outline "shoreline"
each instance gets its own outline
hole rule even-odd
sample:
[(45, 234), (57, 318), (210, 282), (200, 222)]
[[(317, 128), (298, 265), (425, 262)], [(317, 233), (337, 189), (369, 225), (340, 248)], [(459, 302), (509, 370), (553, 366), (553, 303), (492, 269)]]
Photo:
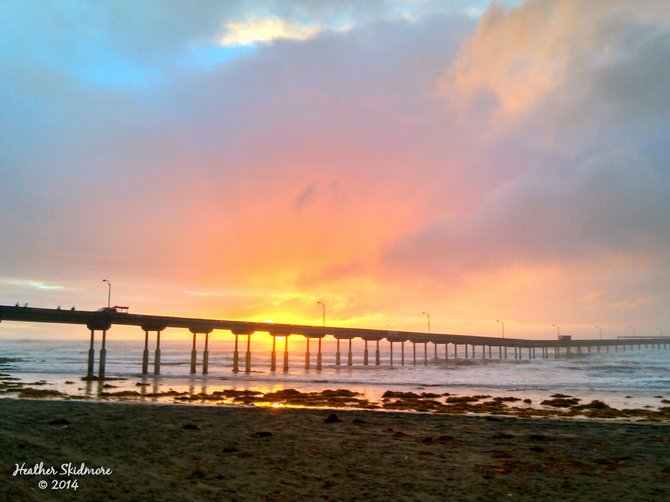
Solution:
[(161, 385), (160, 379), (117, 378), (111, 377), (103, 381), (81, 378), (77, 381), (66, 381), (70, 386), (83, 385), (78, 391), (87, 390), (84, 394), (56, 389), (48, 380), (25, 382), (10, 373), (0, 373), (0, 398), (19, 399), (43, 399), (51, 401), (98, 401), (176, 404), (202, 406), (232, 406), (323, 409), (353, 409), (387, 411), (400, 411), (449, 415), (488, 416), (505, 416), (526, 418), (586, 419), (665, 423), (670, 423), (670, 401), (662, 395), (655, 395), (655, 406), (617, 408), (600, 399), (584, 399), (576, 395), (548, 391), (538, 399), (523, 398), (514, 390), (492, 394), (465, 394), (453, 392), (431, 392), (429, 387), (419, 392), (387, 389), (375, 399), (363, 393), (345, 388), (313, 390), (298, 390), (284, 385), (293, 382), (279, 382), (271, 389), (238, 388), (227, 385), (193, 386), (164, 389), (168, 385)]
[[(78, 481), (77, 494), (85, 499), (201, 500), (222, 499), (255, 500), (295, 500), (306, 497), (328, 500), (444, 500), (555, 499), (568, 497), (572, 500), (663, 499), (670, 481), (670, 428), (667, 424), (535, 419), (515, 417), (482, 417), (388, 411), (383, 413), (346, 409), (330, 410), (218, 406), (145, 406), (135, 403), (0, 399), (0, 456), (3, 470), (0, 499), (55, 500), (65, 496), (59, 491), (38, 489), (38, 481)], [(110, 476), (57, 476), (11, 475), (24, 462), (27, 469), (42, 461), (44, 468), (66, 464), (113, 470)]]

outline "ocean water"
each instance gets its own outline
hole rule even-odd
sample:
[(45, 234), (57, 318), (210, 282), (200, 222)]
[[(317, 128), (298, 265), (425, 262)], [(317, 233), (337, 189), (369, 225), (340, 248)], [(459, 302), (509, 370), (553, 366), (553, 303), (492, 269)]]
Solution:
[[(169, 339), (161, 341), (161, 377), (141, 376), (143, 340), (108, 340), (106, 372), (114, 391), (139, 389), (137, 383), (142, 383), (153, 392), (173, 390), (195, 393), (229, 389), (243, 389), (267, 391), (289, 388), (305, 391), (344, 388), (360, 392), (376, 402), (386, 390), (446, 393), (461, 395), (484, 394), (495, 397), (512, 395), (537, 402), (555, 393), (570, 394), (584, 400), (599, 399), (617, 408), (659, 408), (661, 398), (670, 398), (670, 350), (645, 348), (625, 351), (573, 352), (569, 357), (562, 353), (560, 359), (542, 359), (538, 349), (536, 359), (528, 359), (527, 350), (523, 354), (524, 359), (514, 359), (514, 351), (508, 348), (508, 359), (501, 359), (494, 346), (491, 359), (483, 358), (479, 348), (474, 358), (464, 359), (464, 348), (459, 346), (459, 360), (453, 360), (453, 345), (449, 350), (449, 359), (445, 360), (444, 346), (438, 347), (437, 360), (431, 343), (424, 363), (424, 344), (416, 344), (417, 364), (413, 364), (412, 343), (405, 343), (405, 366), (401, 365), (400, 343), (393, 343), (394, 365), (390, 364), (389, 344), (385, 341), (380, 342), (381, 365), (375, 366), (375, 343), (369, 343), (369, 365), (363, 365), (363, 342), (357, 339), (353, 344), (353, 367), (346, 366), (347, 342), (341, 341), (342, 366), (335, 366), (335, 340), (323, 339), (323, 369), (316, 370), (316, 340), (310, 342), (311, 368), (305, 369), (305, 339), (290, 337), (290, 368), (288, 374), (282, 371), (284, 339), (277, 339), (277, 372), (270, 371), (270, 345), (256, 343), (252, 337), (251, 373), (233, 373), (233, 336), (210, 339), (209, 375), (201, 375), (202, 341), (198, 342), (198, 374), (190, 375), (191, 340)], [(49, 384), (40, 388), (51, 388), (75, 395), (95, 397), (98, 384), (80, 380), (87, 370), (88, 340), (47, 340), (30, 338), (17, 340), (0, 339), (0, 357), (10, 360), (0, 365), (0, 372), (7, 373), (25, 383), (46, 380)], [(242, 336), (240, 342), (240, 368), (244, 370), (246, 337)], [(95, 374), (99, 363), (99, 340), (96, 340)], [(153, 339), (150, 343), (150, 373), (153, 373)]]

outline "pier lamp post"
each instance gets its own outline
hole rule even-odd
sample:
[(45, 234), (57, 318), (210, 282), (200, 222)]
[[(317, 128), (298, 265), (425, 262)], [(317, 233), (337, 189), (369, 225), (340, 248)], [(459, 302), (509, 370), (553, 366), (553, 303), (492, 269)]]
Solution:
[(430, 314), (427, 313), (427, 312), (423, 312), (420, 314), (427, 316), (427, 324), (428, 329), (427, 331), (429, 335), (431, 333), (430, 320)]
[(556, 324), (552, 324), (552, 326), (556, 327), (557, 331), (557, 336), (561, 337), (560, 336), (560, 326)]
[(107, 307), (110, 308), (111, 306), (111, 282), (106, 279), (103, 279), (102, 282), (106, 282), (108, 285), (108, 303)]
[(596, 325), (595, 327), (594, 325), (595, 328), (599, 330), (599, 337), (602, 341), (602, 329), (601, 327)]
[(322, 309), (322, 315), (323, 325), (325, 328), (326, 322), (326, 307), (324, 303), (320, 301), (315, 302), (320, 305), (321, 305)]
[(634, 337), (636, 336), (636, 328), (635, 328), (631, 326), (629, 326), (629, 329), (631, 329)]
[(663, 334), (663, 329), (660, 327), (655, 328), (659, 331), (659, 336), (661, 336), (662, 338)]
[(500, 320), (497, 320), (495, 321), (501, 324), (502, 336), (503, 340), (505, 337), (505, 333), (504, 322)]

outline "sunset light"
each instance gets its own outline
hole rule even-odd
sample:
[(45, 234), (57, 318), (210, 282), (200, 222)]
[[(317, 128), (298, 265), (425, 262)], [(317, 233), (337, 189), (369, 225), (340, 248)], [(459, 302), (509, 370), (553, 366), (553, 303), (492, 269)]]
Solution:
[(323, 300), (330, 325), (416, 330), (425, 324), (415, 312), (431, 312), (434, 332), (495, 335), (499, 327), (489, 319), (505, 317), (510, 334), (539, 338), (553, 336), (543, 326), (558, 318), (574, 335), (588, 336), (597, 322), (613, 335), (625, 335), (631, 322), (649, 334), (668, 319), (668, 191), (666, 107), (660, 46), (653, 41), (668, 29), (666, 19), (640, 4), (624, 2), (612, 11), (603, 3), (534, 1), (526, 2), (389, 2), (373, 8), (259, 5), (249, 8), (200, 7), (188, 27), (169, 31), (184, 21), (175, 3), (155, 18), (139, 4), (123, 14), (146, 24), (141, 37), (120, 17), (102, 22), (91, 7), (80, 20), (99, 33), (84, 46), (60, 15), (49, 17), (36, 29), (33, 13), (16, 1), (8, 6), (18, 27), (3, 36), (11, 47), (2, 97), (7, 114), (17, 119), (6, 123), (2, 166), (6, 180), (0, 224), (11, 241), (2, 247), (1, 303), (98, 309), (107, 303), (99, 277), (113, 277), (115, 300), (136, 312), (321, 325)]

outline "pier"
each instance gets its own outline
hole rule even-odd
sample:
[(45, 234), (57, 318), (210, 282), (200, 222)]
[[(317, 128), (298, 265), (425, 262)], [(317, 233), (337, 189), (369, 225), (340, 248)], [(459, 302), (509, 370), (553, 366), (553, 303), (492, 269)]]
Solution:
[[(310, 340), (316, 343), (316, 370), (321, 370), (324, 363), (322, 355), (322, 339), (327, 336), (334, 338), (338, 344), (333, 365), (342, 366), (340, 342), (345, 342), (348, 347), (346, 365), (353, 366), (352, 339), (364, 340), (363, 366), (382, 365), (380, 343), (384, 341), (389, 344), (389, 365), (428, 364), (428, 343), (433, 345), (433, 360), (448, 362), (459, 358), (459, 348), (463, 359), (508, 359), (508, 355), (514, 359), (557, 359), (567, 354), (597, 351), (622, 351), (646, 348), (669, 349), (670, 337), (622, 337), (614, 339), (584, 339), (574, 340), (569, 337), (561, 337), (556, 340), (538, 340), (451, 334), (303, 325), (147, 315), (110, 311), (82, 311), (12, 306), (0, 306), (0, 321), (81, 325), (90, 330), (90, 343), (87, 364), (87, 378), (104, 379), (106, 374), (106, 344), (108, 331), (115, 325), (136, 326), (144, 332), (144, 348), (141, 355), (141, 373), (146, 376), (150, 371), (150, 337), (155, 333), (154, 357), (152, 373), (160, 376), (161, 364), (161, 332), (167, 328), (181, 328), (191, 332), (190, 374), (198, 373), (198, 338), (204, 339), (200, 371), (204, 374), (208, 373), (210, 335), (215, 331), (228, 332), (234, 336), (232, 372), (251, 373), (252, 337), (255, 333), (266, 333), (272, 337), (271, 371), (277, 372), (277, 338), (283, 339), (283, 372), (289, 372), (289, 337), (303, 337), (305, 341), (304, 369), (311, 369)], [(95, 374), (95, 332), (101, 333), (97, 378)], [(394, 360), (393, 343), (400, 343), (400, 360)], [(406, 343), (411, 343), (411, 361), (406, 358)], [(374, 357), (370, 359), (369, 342), (374, 346)], [(440, 359), (438, 348), (444, 346), (444, 357)], [(244, 346), (243, 360), (240, 357), (240, 341)]]

